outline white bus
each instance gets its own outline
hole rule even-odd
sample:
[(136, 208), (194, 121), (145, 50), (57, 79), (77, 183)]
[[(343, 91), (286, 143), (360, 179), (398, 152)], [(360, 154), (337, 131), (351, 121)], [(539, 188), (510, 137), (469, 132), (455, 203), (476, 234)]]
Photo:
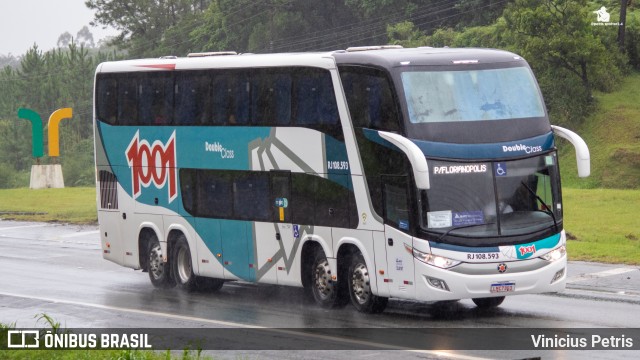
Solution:
[(511, 52), (481, 49), (371, 47), (321, 53), (261, 54), (210, 53), (180, 58), (146, 59), (103, 63), (97, 67), (95, 93), (95, 152), (97, 172), (97, 200), (103, 257), (118, 264), (147, 272), (154, 286), (193, 289), (218, 289), (228, 280), (300, 286), (324, 308), (352, 303), (360, 312), (383, 312), (389, 298), (436, 301), (470, 298), (480, 307), (497, 307), (507, 295), (562, 291), (565, 286), (567, 264), (559, 170), (554, 135), (566, 138), (575, 145), (580, 176), (589, 175), (589, 149), (574, 132), (551, 125), (537, 83), (526, 61)]

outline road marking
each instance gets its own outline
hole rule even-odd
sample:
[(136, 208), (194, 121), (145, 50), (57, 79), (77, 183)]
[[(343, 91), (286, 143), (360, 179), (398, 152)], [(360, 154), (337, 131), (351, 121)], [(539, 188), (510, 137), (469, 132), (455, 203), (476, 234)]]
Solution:
[(639, 270), (635, 268), (624, 267), (622, 268), (616, 268), (599, 272), (593, 273), (581, 274), (567, 279), (567, 283), (572, 283), (594, 279), (623, 274)]
[(4, 228), (0, 227), (0, 231), (9, 230), (19, 229), (28, 228), (33, 228), (49, 226), (49, 224), (38, 224), (36, 225), (25, 225), (21, 226), (5, 227)]
[(317, 338), (340, 343), (349, 343), (361, 345), (374, 348), (380, 348), (388, 350), (402, 350), (412, 352), (446, 357), (463, 360), (489, 360), (485, 358), (478, 357), (452, 353), (448, 351), (432, 350), (422, 350), (410, 349), (405, 347), (390, 345), (384, 345), (367, 341), (340, 338), (328, 335), (314, 334), (282, 329), (277, 329), (254, 325), (250, 325), (239, 323), (202, 318), (173, 314), (105, 305), (45, 297), (24, 295), (20, 294), (4, 292), (0, 292), (0, 296), (6, 296), (37, 300), (55, 303), (95, 308), (105, 310), (110, 310), (136, 314), (161, 317), (179, 320), (183, 320), (218, 325), (222, 327), (231, 327), (253, 329), (261, 329), (275, 333), (284, 334), (302, 337)]
[(93, 230), (91, 231), (77, 232), (75, 233), (58, 236), (58, 238), (67, 238), (83, 236), (88, 235), (98, 234), (99, 232), (99, 230)]

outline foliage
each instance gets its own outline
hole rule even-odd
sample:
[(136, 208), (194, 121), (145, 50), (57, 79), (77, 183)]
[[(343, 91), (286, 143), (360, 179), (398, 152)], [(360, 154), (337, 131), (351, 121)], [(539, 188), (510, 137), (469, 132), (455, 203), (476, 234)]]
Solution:
[[(93, 184), (93, 176), (88, 176), (93, 170), (92, 139), (93, 135), (92, 122), (92, 101), (93, 77), (97, 64), (115, 56), (93, 51), (72, 42), (65, 48), (60, 48), (44, 53), (35, 45), (22, 56), (17, 70), (6, 66), (0, 73), (0, 85), (4, 89), (0, 94), (0, 188), (28, 186), (28, 176), (16, 175), (28, 172), (34, 163), (31, 153), (31, 127), (30, 123), (17, 117), (17, 110), (24, 107), (35, 110), (41, 117), (47, 132), (46, 123), (50, 114), (58, 108), (69, 107), (73, 109), (73, 119), (62, 121), (60, 125), (62, 164), (67, 184), (73, 186)], [(37, 160), (42, 163), (53, 163), (59, 159), (44, 157)], [(44, 136), (45, 149), (47, 149), (47, 136)], [(66, 174), (67, 166), (70, 171)]]

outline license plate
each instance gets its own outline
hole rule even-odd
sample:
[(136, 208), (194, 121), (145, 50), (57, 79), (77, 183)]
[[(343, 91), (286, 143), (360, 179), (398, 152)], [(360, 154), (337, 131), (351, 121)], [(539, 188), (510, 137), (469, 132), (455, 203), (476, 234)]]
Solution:
[(515, 282), (504, 282), (502, 283), (497, 283), (491, 284), (490, 291), (492, 293), (496, 293), (511, 292), (515, 291)]

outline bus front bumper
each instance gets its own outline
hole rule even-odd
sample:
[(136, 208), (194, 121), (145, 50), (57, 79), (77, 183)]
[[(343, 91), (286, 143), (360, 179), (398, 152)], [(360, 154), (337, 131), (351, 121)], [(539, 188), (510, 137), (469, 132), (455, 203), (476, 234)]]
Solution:
[(565, 255), (563, 258), (550, 262), (539, 258), (512, 262), (483, 264), (465, 263), (449, 269), (443, 269), (415, 260), (416, 299), (422, 301), (435, 301), (504, 296), (556, 292), (565, 290), (567, 271), (567, 259)]

